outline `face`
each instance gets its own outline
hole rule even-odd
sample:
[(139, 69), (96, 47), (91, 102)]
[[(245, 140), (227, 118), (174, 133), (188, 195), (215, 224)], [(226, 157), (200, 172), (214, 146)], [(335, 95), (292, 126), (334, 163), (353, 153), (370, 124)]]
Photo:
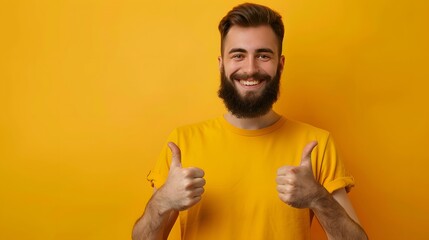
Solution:
[(246, 27), (233, 26), (228, 33), (224, 41), (224, 47), (222, 57), (219, 57), (219, 64), (221, 72), (221, 86), (219, 92), (219, 96), (223, 99), (226, 106), (231, 113), (240, 118), (249, 118), (261, 116), (268, 112), (276, 100), (278, 95), (280, 78), (284, 63), (284, 56), (279, 56), (278, 43), (278, 39), (270, 26)]

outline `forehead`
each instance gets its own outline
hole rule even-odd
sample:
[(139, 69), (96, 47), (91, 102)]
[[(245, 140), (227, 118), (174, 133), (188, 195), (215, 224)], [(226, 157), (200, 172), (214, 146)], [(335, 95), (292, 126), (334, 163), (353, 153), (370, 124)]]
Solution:
[(261, 25), (263, 26), (251, 27), (247, 27), (235, 26), (231, 27), (229, 31), (224, 40), (224, 53), (227, 54), (231, 49), (238, 48), (244, 49), (248, 52), (254, 52), (258, 49), (267, 48), (272, 49), (274, 53), (278, 53), (278, 49), (279, 45), (277, 37), (272, 29), (269, 25)]

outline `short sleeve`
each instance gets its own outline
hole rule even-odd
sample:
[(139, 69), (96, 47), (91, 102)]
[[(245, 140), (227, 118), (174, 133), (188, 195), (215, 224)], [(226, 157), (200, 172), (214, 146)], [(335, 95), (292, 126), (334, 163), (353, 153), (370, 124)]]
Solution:
[(331, 193), (338, 189), (345, 188), (348, 193), (354, 185), (354, 180), (352, 176), (348, 173), (343, 163), (338, 155), (333, 139), (328, 134), (325, 147), (323, 151), (321, 152), (322, 156), (322, 160), (320, 166), (319, 176), (318, 178), (320, 183)]
[(174, 130), (169, 136), (161, 151), (161, 152), (154, 166), (150, 171), (147, 176), (147, 180), (148, 180), (152, 187), (154, 187), (158, 189), (164, 184), (168, 176), (168, 174), (170, 167), (172, 154), (167, 144), (169, 142), (173, 142), (177, 144), (177, 130)]

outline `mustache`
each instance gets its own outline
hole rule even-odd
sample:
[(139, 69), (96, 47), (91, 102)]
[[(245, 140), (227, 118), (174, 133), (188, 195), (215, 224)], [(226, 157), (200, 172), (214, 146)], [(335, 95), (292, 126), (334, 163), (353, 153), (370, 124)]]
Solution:
[(246, 80), (250, 78), (255, 80), (264, 81), (269, 81), (271, 78), (271, 76), (267, 74), (257, 72), (253, 74), (250, 75), (246, 73), (237, 73), (239, 72), (231, 74), (230, 79), (233, 80), (238, 80), (238, 81), (242, 80)]

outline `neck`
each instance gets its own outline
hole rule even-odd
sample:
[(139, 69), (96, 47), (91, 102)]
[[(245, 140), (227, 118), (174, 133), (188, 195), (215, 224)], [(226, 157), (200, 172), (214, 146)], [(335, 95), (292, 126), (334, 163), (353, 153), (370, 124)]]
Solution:
[(238, 128), (250, 130), (254, 130), (264, 128), (269, 126), (273, 124), (279, 120), (281, 116), (275, 112), (271, 109), (268, 113), (262, 116), (254, 118), (238, 118), (231, 113), (229, 112), (224, 115), (225, 118), (229, 123)]

